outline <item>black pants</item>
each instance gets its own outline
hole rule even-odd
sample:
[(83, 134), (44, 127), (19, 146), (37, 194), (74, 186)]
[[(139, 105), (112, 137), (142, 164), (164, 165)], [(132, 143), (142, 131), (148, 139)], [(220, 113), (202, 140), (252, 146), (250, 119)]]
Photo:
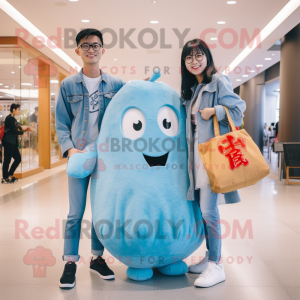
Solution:
[[(17, 141), (15, 145), (14, 145), (6, 141), (3, 141), (2, 143), (4, 148), (4, 152), (3, 169), (3, 178), (6, 179), (10, 176), (13, 176), (14, 173), (21, 161), (21, 156), (18, 148), (18, 144)], [(12, 157), (14, 160), (13, 164), (11, 165), (10, 170), (9, 169), (8, 171), (11, 160)]]

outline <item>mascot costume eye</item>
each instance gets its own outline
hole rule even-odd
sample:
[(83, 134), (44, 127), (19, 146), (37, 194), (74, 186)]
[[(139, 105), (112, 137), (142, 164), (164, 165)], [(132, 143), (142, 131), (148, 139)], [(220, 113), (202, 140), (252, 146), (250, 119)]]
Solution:
[(185, 274), (188, 269), (184, 259), (195, 251), (201, 244), (204, 238), (204, 231), (201, 213), (197, 201), (187, 201), (186, 197), (189, 183), (188, 170), (186, 132), (185, 128), (186, 116), (179, 94), (169, 86), (155, 80), (161, 76), (157, 69), (148, 81), (135, 80), (128, 83), (114, 96), (107, 108), (102, 123), (100, 132), (96, 142), (85, 147), (86, 152), (73, 154), (67, 165), (67, 174), (74, 177), (81, 178), (91, 175), (91, 198), (92, 217), (97, 236), (107, 250), (115, 257), (128, 266), (127, 275), (132, 280), (146, 280), (152, 277), (153, 272), (152, 268), (156, 268), (163, 274), (172, 276)]

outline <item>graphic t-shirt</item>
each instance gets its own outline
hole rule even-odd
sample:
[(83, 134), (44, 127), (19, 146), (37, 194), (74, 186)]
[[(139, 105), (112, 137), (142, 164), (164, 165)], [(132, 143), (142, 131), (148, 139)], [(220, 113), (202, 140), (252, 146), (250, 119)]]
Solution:
[(87, 133), (86, 144), (87, 145), (96, 141), (97, 137), (99, 133), (98, 128), (98, 122), (100, 106), (99, 103), (99, 95), (98, 90), (99, 84), (101, 80), (101, 76), (100, 76), (96, 78), (92, 78), (88, 77), (83, 74), (83, 79), (89, 93), (89, 120)]

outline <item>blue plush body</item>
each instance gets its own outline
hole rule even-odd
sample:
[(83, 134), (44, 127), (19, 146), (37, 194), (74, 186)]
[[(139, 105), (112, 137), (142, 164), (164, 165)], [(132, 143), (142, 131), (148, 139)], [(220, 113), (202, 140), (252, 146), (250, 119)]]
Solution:
[[(161, 82), (132, 81), (125, 85), (116, 95), (108, 106), (103, 119), (100, 133), (95, 145), (87, 147), (87, 152), (80, 154), (74, 154), (69, 161), (67, 171), (70, 176), (81, 177), (88, 176), (92, 171), (91, 188), (91, 198), (92, 216), (97, 235), (107, 250), (129, 267), (127, 274), (131, 279), (144, 280), (152, 276), (152, 267), (157, 267), (163, 274), (172, 275), (179, 275), (187, 272), (187, 266), (182, 261), (199, 247), (203, 240), (204, 232), (199, 204), (195, 201), (187, 201), (186, 197), (188, 186), (188, 173), (187, 150), (185, 131), (186, 116), (178, 94), (169, 86)], [(126, 137), (123, 120), (127, 109), (137, 108), (144, 116), (142, 127), (144, 131), (140, 139), (131, 139)], [(175, 112), (178, 122), (178, 130), (175, 136), (168, 136), (159, 128), (158, 113), (163, 106), (167, 106)], [(146, 158), (164, 156), (168, 155), (164, 166), (150, 166)], [(174, 128), (175, 124), (167, 118), (162, 121), (168, 127)], [(158, 139), (155, 148), (149, 144), (151, 140)], [(139, 125), (137, 120), (133, 120), (134, 126)], [(121, 147), (127, 143), (128, 147)]]

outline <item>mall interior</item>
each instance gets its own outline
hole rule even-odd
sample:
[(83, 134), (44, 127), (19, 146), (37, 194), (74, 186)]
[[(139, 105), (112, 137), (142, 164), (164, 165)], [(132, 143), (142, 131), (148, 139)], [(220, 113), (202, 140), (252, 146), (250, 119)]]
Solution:
[[(0, 128), (4, 123), (12, 104), (20, 104), (21, 115), (16, 118), (19, 125), (27, 130), (17, 138), (21, 161), (14, 174), (18, 181), (0, 185), (0, 299), (214, 299), (269, 300), (300, 299), (300, 41), (300, 0), (203, 1), (197, 0), (127, 0), (98, 1), (94, 0), (0, 0)], [(77, 32), (86, 28), (96, 28), (102, 32), (105, 52), (100, 61), (101, 73), (113, 75), (127, 82), (147, 79), (157, 67), (162, 75), (157, 81), (168, 85), (181, 95), (181, 53), (185, 42), (197, 38), (204, 40), (210, 48), (217, 71), (230, 79), (232, 89), (246, 104), (242, 126), (252, 138), (270, 169), (270, 173), (257, 183), (240, 189), (241, 203), (219, 206), (222, 232), (222, 256), (226, 280), (209, 288), (198, 288), (193, 285), (199, 275), (191, 272), (177, 276), (165, 276), (153, 267), (153, 277), (144, 281), (129, 280), (126, 271), (128, 267), (105, 248), (103, 257), (116, 276), (114, 280), (104, 280), (90, 272), (92, 207), (88, 190), (79, 248), (80, 259), (77, 263), (76, 286), (68, 291), (58, 287), (65, 263), (62, 259), (64, 248), (64, 229), (69, 210), (69, 191), (67, 169), (68, 158), (63, 157), (57, 133), (56, 109), (61, 83), (66, 78), (78, 74), (83, 66), (81, 58), (75, 53)], [(39, 247), (47, 251), (55, 258), (49, 265), (26, 261), (26, 255)], [(197, 263), (207, 252), (204, 241), (200, 247), (183, 260), (188, 265)], [(119, 189), (116, 182), (111, 189)]]

